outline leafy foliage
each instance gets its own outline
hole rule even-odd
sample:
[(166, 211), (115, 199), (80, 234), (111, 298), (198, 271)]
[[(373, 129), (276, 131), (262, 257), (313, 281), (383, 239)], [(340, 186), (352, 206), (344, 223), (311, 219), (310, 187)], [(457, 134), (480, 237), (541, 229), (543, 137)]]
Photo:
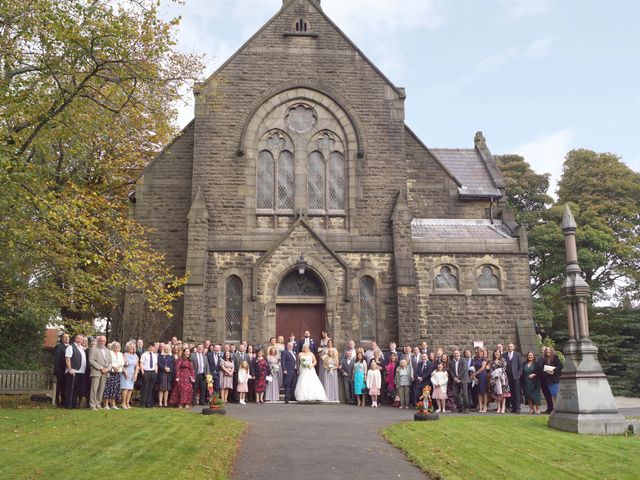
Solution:
[(146, 229), (127, 218), (127, 194), (138, 173), (176, 132), (174, 104), (180, 100), (179, 89), (197, 77), (202, 65), (197, 57), (176, 53), (174, 35), (178, 20), (164, 21), (159, 18), (157, 1), (145, 0), (114, 2), (107, 0), (32, 0), (0, 3), (0, 185), (0, 242), (3, 260), (0, 273), (3, 312), (33, 312), (42, 326), (49, 320), (52, 309), (65, 323), (80, 324), (108, 314), (126, 286), (142, 292), (150, 309), (171, 316), (171, 304), (179, 295), (184, 279), (177, 276), (148, 242)]

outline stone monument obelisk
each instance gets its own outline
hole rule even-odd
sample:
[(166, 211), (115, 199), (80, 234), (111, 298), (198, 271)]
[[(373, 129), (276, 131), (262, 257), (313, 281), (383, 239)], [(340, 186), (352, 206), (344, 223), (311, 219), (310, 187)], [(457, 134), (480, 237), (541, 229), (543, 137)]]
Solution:
[(549, 420), (549, 426), (556, 429), (583, 434), (623, 434), (627, 427), (626, 420), (618, 411), (607, 379), (597, 358), (598, 347), (590, 340), (587, 309), (587, 299), (590, 293), (589, 287), (581, 275), (581, 270), (578, 264), (575, 234), (576, 224), (568, 205), (565, 206), (562, 222), (562, 227), (565, 239), (566, 261), (566, 278), (561, 289), (561, 296), (567, 305), (569, 339), (564, 349), (565, 363), (560, 380), (560, 387), (555, 408)]

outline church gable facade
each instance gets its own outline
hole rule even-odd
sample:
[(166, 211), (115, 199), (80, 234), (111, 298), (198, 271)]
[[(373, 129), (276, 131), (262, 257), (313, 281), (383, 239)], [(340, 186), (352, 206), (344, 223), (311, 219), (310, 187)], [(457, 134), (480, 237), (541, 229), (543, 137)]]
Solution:
[[(491, 344), (512, 340), (525, 349), (535, 346), (525, 232), (514, 223), (504, 203), (504, 182), (480, 132), (469, 149), (428, 149), (404, 123), (405, 91), (393, 85), (324, 14), (318, 0), (284, 0), (281, 10), (232, 57), (195, 90), (195, 118), (139, 177), (131, 215), (153, 229), (152, 238), (179, 274), (190, 274), (183, 296), (175, 305), (174, 313), (153, 336), (175, 334), (189, 341), (208, 339), (224, 342), (264, 343), (272, 336), (326, 330), (339, 345), (348, 340), (411, 343), (421, 340), (444, 346), (467, 346), (477, 339)], [(122, 336), (142, 334), (132, 328), (145, 313), (134, 291), (125, 297), (125, 313), (118, 328)]]

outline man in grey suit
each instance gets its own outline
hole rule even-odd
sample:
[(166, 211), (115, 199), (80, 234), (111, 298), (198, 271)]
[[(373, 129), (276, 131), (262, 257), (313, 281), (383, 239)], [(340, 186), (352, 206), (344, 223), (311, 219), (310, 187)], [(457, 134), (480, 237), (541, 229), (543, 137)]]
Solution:
[(97, 341), (97, 347), (90, 349), (89, 359), (91, 384), (90, 395), (90, 408), (93, 410), (101, 409), (101, 403), (104, 390), (106, 383), (107, 375), (111, 368), (112, 364), (111, 352), (106, 347), (106, 336), (98, 336)]
[(507, 364), (507, 374), (511, 395), (510, 400), (510, 408), (512, 413), (519, 414), (520, 412), (521, 401), (520, 392), (520, 379), (523, 373), (523, 362), (520, 353), (515, 351), (513, 343), (509, 343), (507, 352), (503, 353), (503, 357)]
[(196, 397), (198, 397), (200, 405), (205, 405), (208, 392), (206, 381), (206, 375), (210, 374), (209, 362), (204, 352), (204, 348), (202, 344), (198, 344), (195, 352), (191, 354), (191, 362), (193, 366), (195, 379), (193, 387), (193, 395), (192, 404), (196, 406)]
[(449, 376), (453, 379), (452, 390), (454, 398), (458, 401), (459, 412), (468, 413), (469, 409), (469, 392), (468, 385), (470, 381), (468, 363), (465, 359), (461, 358), (460, 351), (456, 349), (453, 353), (453, 357), (450, 363), (450, 367)]
[(352, 357), (352, 352), (350, 349), (346, 349), (344, 358), (341, 361), (339, 369), (341, 376), (342, 374), (346, 403), (351, 405), (355, 404), (355, 399), (353, 381), (352, 377), (353, 375), (353, 369), (355, 361)]

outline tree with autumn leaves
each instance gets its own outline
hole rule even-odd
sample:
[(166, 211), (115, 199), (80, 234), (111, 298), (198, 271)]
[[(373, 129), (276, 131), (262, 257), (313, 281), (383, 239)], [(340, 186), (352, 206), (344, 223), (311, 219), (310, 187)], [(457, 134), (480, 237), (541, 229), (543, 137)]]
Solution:
[(114, 2), (107, 0), (28, 0), (0, 3), (0, 196), (0, 327), (5, 332), (23, 333), (25, 323), (39, 329), (53, 318), (72, 327), (110, 313), (127, 287), (143, 293), (146, 307), (171, 316), (171, 304), (179, 295), (183, 281), (164, 261), (163, 255), (151, 247), (144, 228), (127, 217), (127, 195), (140, 171), (175, 134), (176, 103), (181, 101), (180, 92), (200, 75), (202, 64), (199, 57), (178, 52), (174, 36), (179, 20), (161, 20), (155, 0), (137, 0)]
[[(589, 314), (593, 321), (592, 335), (595, 341), (602, 344), (600, 355), (605, 371), (614, 377), (612, 384), (620, 393), (640, 395), (640, 377), (633, 373), (639, 359), (635, 345), (640, 327), (640, 310), (632, 305), (640, 300), (640, 174), (624, 164), (618, 156), (610, 153), (599, 153), (584, 149), (577, 149), (569, 152), (566, 156), (555, 200), (546, 194), (549, 186), (549, 175), (535, 173), (523, 158), (517, 155), (496, 156), (496, 159), (506, 178), (508, 202), (515, 212), (517, 220), (529, 229), (530, 263), (534, 301), (534, 321), (561, 346), (566, 342), (566, 308), (560, 298), (559, 291), (565, 272), (565, 257), (561, 219), (564, 204), (569, 202), (577, 224), (577, 242), (579, 262), (585, 279), (591, 288), (593, 296)], [(593, 306), (599, 302), (617, 306)]]

